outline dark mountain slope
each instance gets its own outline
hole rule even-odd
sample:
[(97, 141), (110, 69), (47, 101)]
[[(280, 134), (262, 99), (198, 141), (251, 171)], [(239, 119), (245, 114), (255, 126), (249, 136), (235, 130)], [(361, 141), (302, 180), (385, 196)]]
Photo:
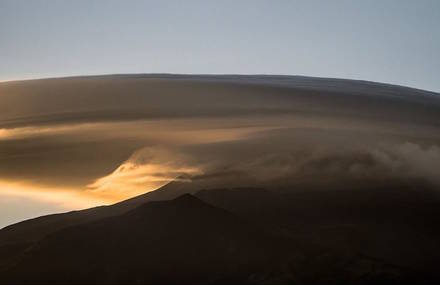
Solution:
[(69, 227), (49, 235), (29, 248), (0, 270), (0, 284), (7, 284), (271, 284), (415, 284), (437, 284), (429, 273), (420, 274), (413, 270), (392, 264), (384, 260), (360, 254), (354, 254), (323, 246), (313, 242), (296, 237), (283, 237), (278, 233), (274, 234), (260, 228), (225, 210), (209, 205), (191, 195), (187, 194), (173, 200), (167, 201), (150, 202), (124, 214), (77, 226)]
[(150, 201), (163, 200), (167, 200), (175, 198), (185, 193), (189, 192), (187, 185), (189, 183), (181, 182), (177, 180), (166, 185), (155, 191), (151, 192), (108, 206), (103, 206), (82, 210), (44, 216), (28, 220), (8, 226), (0, 230), (0, 246), (10, 244), (34, 242), (42, 238), (46, 235), (67, 227), (94, 221), (107, 217), (116, 216), (131, 210), (138, 206)]
[(253, 273), (269, 270), (274, 261), (280, 262), (280, 246), (272, 246), (280, 243), (262, 231), (230, 213), (207, 204), (188, 194), (171, 201), (151, 202), (123, 215), (75, 227), (71, 227), (48, 236), (39, 242), (21, 257), (17, 264), (4, 273), (6, 284), (87, 284), (153, 284), (157, 283), (208, 284), (219, 282), (231, 282), (246, 283)]
[(392, 263), (419, 269), (438, 270), (440, 262), (440, 246), (438, 242), (440, 238), (440, 200), (438, 193), (420, 189), (415, 190), (402, 188), (396, 189), (370, 189), (343, 191), (309, 191), (294, 193), (279, 193), (258, 189), (239, 189), (231, 190), (223, 189), (197, 192), (196, 196), (213, 205), (227, 210), (271, 228), (274, 231), (353, 254), (362, 254), (382, 259)]

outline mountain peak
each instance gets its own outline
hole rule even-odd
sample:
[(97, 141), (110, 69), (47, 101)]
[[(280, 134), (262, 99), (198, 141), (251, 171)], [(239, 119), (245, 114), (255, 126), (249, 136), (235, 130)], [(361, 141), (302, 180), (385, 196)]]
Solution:
[(174, 199), (173, 200), (173, 201), (180, 202), (197, 201), (201, 203), (203, 202), (198, 198), (189, 193), (186, 193)]

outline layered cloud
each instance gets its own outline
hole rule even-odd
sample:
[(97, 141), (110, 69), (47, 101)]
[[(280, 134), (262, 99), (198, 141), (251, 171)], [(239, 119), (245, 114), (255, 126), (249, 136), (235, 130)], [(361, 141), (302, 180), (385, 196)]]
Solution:
[(51, 209), (75, 209), (114, 202), (153, 190), (180, 175), (186, 175), (208, 187), (259, 186), (264, 187), (289, 187), (293, 189), (354, 188), (395, 184), (426, 185), (439, 188), (440, 106), (440, 95), (424, 91), (371, 83), (289, 77), (167, 76), (125, 76), (91, 77), (0, 83), (0, 196), (39, 201), (43, 205), (52, 204)]

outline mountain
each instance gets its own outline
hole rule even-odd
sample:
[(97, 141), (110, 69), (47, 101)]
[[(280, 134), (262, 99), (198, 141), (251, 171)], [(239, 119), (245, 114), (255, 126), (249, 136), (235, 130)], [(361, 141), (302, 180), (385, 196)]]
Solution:
[(101, 206), (88, 209), (48, 215), (27, 220), (14, 224), (8, 226), (0, 230), (0, 246), (21, 243), (25, 244), (37, 241), (49, 234), (67, 227), (94, 221), (104, 218), (123, 214), (147, 202), (173, 199), (186, 193), (191, 193), (193, 194), (202, 189), (209, 189), (209, 180), (192, 180), (186, 176), (180, 176), (172, 181), (156, 190), (131, 198), (109, 206)]
[(245, 283), (246, 279), (255, 272), (263, 272), (275, 257), (280, 255), (272, 244), (275, 239), (270, 237), (266, 233), (227, 211), (211, 206), (190, 195), (186, 194), (173, 200), (147, 203), (122, 215), (78, 226), (70, 227), (47, 236), (29, 249), (8, 271), (6, 275), (7, 284), (45, 284), (49, 281), (53, 284), (149, 284), (153, 283), (170, 284), (180, 283), (191, 284), (212, 284), (218, 282), (230, 282)]
[(173, 200), (149, 202), (121, 215), (67, 228), (48, 235), (17, 256), (5, 267), (0, 270), (0, 281), (5, 284), (177, 284), (383, 284), (412, 284), (416, 280), (421, 284), (435, 284), (430, 275), (423, 275), (410, 269), (394, 265), (382, 260), (362, 255), (348, 254), (307, 241), (274, 233), (225, 210), (212, 206), (189, 194), (185, 194)]
[(325, 246), (354, 254), (358, 253), (382, 259), (394, 264), (420, 269), (438, 270), (440, 262), (440, 246), (438, 242), (440, 238), (440, 196), (436, 191), (425, 189), (408, 189), (403, 188), (358, 189), (326, 191), (277, 192), (261, 189), (221, 189), (197, 192), (196, 196), (206, 202), (229, 211), (270, 228), (273, 232), (277, 232)]
[(57, 214), (43, 216), (17, 223), (6, 227), (0, 230), (0, 246), (11, 244), (35, 242), (49, 234), (67, 227), (89, 222), (108, 217), (120, 215), (133, 209), (149, 201), (162, 200), (169, 200), (188, 192), (187, 187), (187, 183), (177, 179), (155, 191), (151, 192), (108, 206), (101, 206), (88, 209)]
[[(177, 181), (153, 192), (110, 206), (59, 215), (56, 222), (51, 215), (4, 228), (0, 233), (15, 231), (16, 240), (28, 241), (15, 243), (9, 234), (9, 243), (0, 246), (0, 282), (7, 284), (182, 284), (415, 284), (438, 284), (438, 263), (440, 252), (437, 241), (440, 236), (437, 228), (440, 200), (437, 193), (421, 189), (385, 189), (325, 191), (285, 191), (248, 188), (200, 190), (194, 195), (177, 193), (190, 189), (190, 183)], [(32, 234), (32, 229), (38, 229), (38, 234), (27, 239), (19, 234)], [(150, 201), (154, 198), (163, 201)]]

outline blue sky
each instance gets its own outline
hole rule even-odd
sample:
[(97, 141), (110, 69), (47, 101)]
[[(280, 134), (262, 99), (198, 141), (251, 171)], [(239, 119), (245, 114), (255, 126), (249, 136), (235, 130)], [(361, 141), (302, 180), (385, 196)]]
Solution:
[(202, 1), (42, 1), (0, 0), (0, 81), (8, 80), (75, 75), (120, 73), (201, 73), (268, 74), (287, 74), (361, 79), (405, 85), (440, 92), (440, 1), (373, 0), (367, 1)]

